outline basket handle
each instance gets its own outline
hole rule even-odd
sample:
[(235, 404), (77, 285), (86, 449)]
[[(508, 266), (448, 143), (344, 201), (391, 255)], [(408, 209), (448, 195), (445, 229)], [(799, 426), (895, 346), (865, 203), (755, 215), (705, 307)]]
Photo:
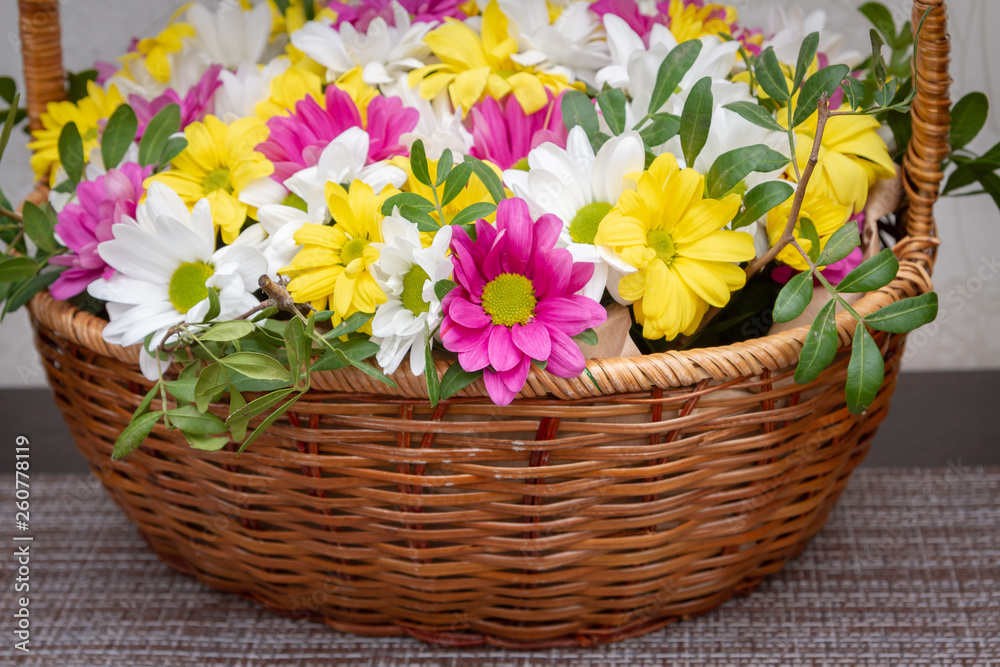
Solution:
[[(903, 161), (905, 177), (904, 184), (909, 200), (907, 230), (910, 237), (927, 238), (936, 236), (933, 206), (937, 199), (943, 175), (940, 165), (949, 152), (950, 112), (949, 88), (951, 81), (948, 70), (950, 59), (950, 39), (947, 29), (947, 12), (945, 0), (914, 0), (911, 22), (915, 31), (925, 12), (931, 10), (924, 22), (915, 52), (914, 85), (916, 92), (911, 111), (913, 134)], [(933, 254), (933, 246), (928, 242), (927, 247)]]
[(46, 109), (48, 103), (65, 99), (65, 89), (58, 0), (19, 0), (19, 30), (24, 67), (25, 88), (30, 129), (41, 128), (41, 115)]

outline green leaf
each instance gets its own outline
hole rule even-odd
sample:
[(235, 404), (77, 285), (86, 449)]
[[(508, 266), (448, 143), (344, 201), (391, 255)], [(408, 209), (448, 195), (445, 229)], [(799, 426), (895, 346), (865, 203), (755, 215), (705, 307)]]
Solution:
[(166, 146), (160, 160), (158, 167), (167, 164), (184, 151), (187, 147), (188, 143), (186, 138), (182, 136), (172, 136), (166, 141)]
[(680, 132), (682, 149), (686, 164), (693, 167), (697, 158), (706, 142), (711, 125), (713, 108), (712, 79), (706, 75), (693, 86), (685, 103), (680, 123)]
[(799, 228), (802, 238), (810, 241), (810, 248), (807, 252), (810, 260), (815, 263), (819, 256), (820, 252), (820, 238), (813, 221), (807, 218), (800, 217), (799, 222)]
[(229, 382), (228, 376), (223, 366), (216, 361), (204, 368), (198, 376), (194, 391), (194, 401), (198, 410), (204, 413), (210, 403), (218, 398)]
[(500, 178), (487, 163), (471, 156), (464, 156), (464, 163), (468, 163), (476, 175), (487, 189), (496, 205), (506, 197), (506, 193)]
[[(8, 113), (5, 118), (2, 130), (0, 130), (0, 157), (2, 157), (9, 140), (13, 127), (17, 123), (16, 114)], [(20, 98), (19, 94), (15, 96), (15, 100), (12, 108), (17, 108), (16, 105)]]
[(606, 123), (614, 135), (620, 135), (626, 129), (626, 99), (624, 91), (617, 88), (613, 88), (600, 93), (596, 98), (601, 110)]
[(780, 103), (788, 102), (790, 98), (788, 84), (778, 59), (772, 47), (768, 47), (758, 57), (755, 72), (758, 82), (769, 97)]
[(769, 165), (780, 158), (787, 164), (788, 160), (784, 156), (761, 144), (756, 144), (731, 150), (719, 155), (711, 167), (706, 177), (706, 187), (708, 191), (708, 196), (715, 199), (721, 198), (733, 189), (748, 175), (754, 171), (760, 171), (759, 166), (765, 158), (769, 160)]
[(137, 407), (132, 416), (132, 421), (147, 412), (153, 400), (159, 393), (159, 383), (155, 383), (151, 388)]
[(252, 379), (289, 381), (289, 371), (274, 359), (263, 354), (252, 352), (238, 352), (221, 359), (220, 361), (225, 367), (240, 373)]
[(352, 314), (345, 319), (338, 325), (325, 334), (324, 338), (331, 340), (356, 331), (363, 327), (374, 315), (371, 313), (356, 312)]
[(680, 129), (680, 117), (672, 114), (662, 113), (657, 113), (652, 118), (652, 123), (640, 131), (640, 135), (646, 145), (650, 147), (660, 146), (676, 136)]
[(87, 84), (91, 81), (96, 81), (98, 74), (97, 70), (92, 69), (74, 73), (71, 72), (67, 74), (67, 97), (68, 101), (75, 103), (88, 96)]
[(65, 124), (60, 134), (58, 141), (58, 149), (60, 162), (65, 170), (69, 179), (74, 185), (80, 182), (84, 168), (84, 157), (82, 140), (75, 122)]
[(223, 421), (211, 412), (202, 413), (194, 406), (189, 405), (167, 411), (167, 415), (173, 425), (186, 433), (198, 435), (209, 435), (218, 434), (226, 431)]
[(49, 271), (51, 272), (41, 273), (34, 276), (25, 282), (21, 283), (17, 287), (12, 287), (12, 291), (4, 306), (3, 315), (15, 311), (24, 305), (34, 297), (37, 293), (51, 285), (60, 275), (61, 271)]
[(448, 279), (438, 281), (434, 285), (434, 290), (438, 300), (443, 300), (448, 293), (457, 287), (457, 283)]
[(814, 291), (813, 287), (812, 272), (808, 270), (794, 275), (780, 291), (775, 302), (772, 316), (775, 322), (783, 323), (788, 322), (802, 315), (812, 298)]
[(182, 434), (193, 449), (207, 451), (218, 451), (224, 448), (229, 442), (229, 436), (222, 436), (200, 435), (192, 433), (182, 430)]
[(244, 421), (244, 429), (246, 422), (268, 410), (282, 401), (297, 390), (290, 388), (284, 388), (273, 391), (250, 402), (242, 407), (232, 411), (226, 421), (226, 425), (232, 425), (237, 422)]
[(415, 193), (403, 192), (390, 197), (382, 204), (381, 213), (384, 215), (392, 215), (394, 208), (409, 208), (428, 212), (436, 210), (435, 204), (420, 195)]
[(214, 288), (208, 288), (207, 293), (207, 297), (209, 301), (209, 307), (203, 320), (203, 322), (208, 322), (213, 320), (219, 316), (221, 312), (221, 305), (218, 291)]
[(802, 350), (795, 374), (795, 382), (799, 384), (807, 384), (816, 379), (835, 357), (839, 343), (839, 339), (836, 326), (835, 315), (836, 300), (830, 299), (821, 309), (812, 323), (804, 341)]
[(125, 103), (116, 109), (108, 120), (101, 138), (101, 152), (105, 168), (110, 169), (118, 166), (135, 138), (138, 127), (137, 121), (134, 111)]
[(413, 175), (419, 182), (427, 186), (432, 186), (432, 181), (429, 172), (429, 167), (424, 146), (422, 140), (417, 139), (413, 144), (410, 153), (410, 162)]
[(163, 158), (169, 138), (179, 131), (181, 119), (180, 109), (177, 104), (169, 104), (163, 108), (150, 120), (145, 129), (139, 144), (139, 162), (142, 166), (162, 164)]
[(0, 188), (0, 207), (1, 207), (7, 210), (13, 210), (13, 206), (7, 197)]
[(890, 43), (894, 42), (896, 37), (895, 28), (895, 24), (889, 9), (882, 4), (877, 2), (868, 2), (857, 8), (872, 24), (881, 34), (886, 42)]
[(196, 403), (196, 398), (195, 393), (198, 380), (197, 376), (164, 382), (164, 384), (168, 393), (178, 400), (190, 403)]
[(438, 187), (445, 182), (453, 167), (453, 155), (450, 149), (445, 148), (436, 166), (436, 172), (434, 186)]
[(865, 323), (877, 330), (893, 333), (907, 333), (933, 321), (936, 317), (938, 310), (938, 297), (935, 291), (915, 297), (906, 298), (888, 305), (865, 317)]
[(671, 51), (659, 66), (648, 109), (649, 114), (656, 113), (676, 90), (684, 76), (691, 68), (695, 62), (703, 47), (701, 40), (690, 40), (680, 44)]
[(850, 69), (848, 65), (834, 65), (819, 70), (805, 81), (797, 99), (792, 122), (794, 128), (806, 121), (813, 113), (817, 112), (819, 100), (824, 93), (828, 98), (840, 86), (842, 81), (849, 75)]
[(872, 49), (872, 64), (877, 86), (880, 88), (884, 86), (887, 78), (885, 63), (881, 51), (882, 47), (885, 43), (877, 29), (870, 29), (870, 37)]
[(571, 130), (574, 126), (581, 126), (589, 139), (599, 131), (599, 121), (597, 113), (592, 101), (585, 93), (574, 90), (569, 90), (563, 94), (561, 105), (562, 118), (567, 130)]
[[(430, 345), (425, 345), (425, 372), (429, 400), (432, 406), (436, 406), (441, 398), (441, 390), (440, 381), (433, 357), (432, 350)], [(424, 339), (429, 341), (429, 335)]]
[(240, 446), (238, 453), (241, 453), (276, 421), (282, 415), (303, 395), (298, 393), (265, 418), (245, 441)]
[[(249, 421), (249, 417), (245, 418), (238, 418), (234, 420), (227, 419), (226, 424), (230, 429), (231, 436), (234, 441), (242, 441), (246, 435), (246, 429)], [(230, 385), (229, 389), (230, 397), (230, 417), (246, 405), (246, 401), (238, 389), (234, 386)]]
[(832, 264), (845, 258), (856, 248), (860, 245), (860, 237), (857, 224), (853, 221), (849, 221), (831, 235), (816, 261), (816, 265), (823, 266)]
[(39, 269), (38, 263), (33, 259), (29, 257), (19, 256), (10, 256), (0, 259), (0, 282), (7, 283), (18, 282), (29, 279), (36, 275)]
[(592, 346), (597, 345), (599, 341), (597, 332), (593, 328), (589, 328), (584, 331), (572, 337), (575, 340), (583, 344)]
[(852, 352), (848, 367), (846, 386), (847, 407), (852, 414), (862, 414), (874, 400), (884, 380), (884, 363), (880, 349), (863, 323), (859, 322), (856, 328), (852, 345)]
[(751, 123), (759, 127), (773, 131), (784, 133), (788, 131), (783, 127), (773, 118), (773, 114), (757, 103), (746, 101), (738, 101), (723, 106), (723, 108), (732, 111)]
[(133, 419), (116, 440), (113, 451), (113, 459), (119, 460), (131, 453), (141, 445), (151, 432), (156, 424), (163, 415), (162, 411), (150, 412)]
[(16, 93), (16, 86), (15, 81), (10, 77), (4, 76), (0, 78), (0, 99), (2, 99), (9, 104), (8, 105), (13, 106), (13, 100)]
[(950, 142), (952, 149), (959, 149), (964, 147), (977, 136), (984, 126), (988, 116), (989, 104), (987, 96), (980, 92), (972, 92), (961, 98), (954, 106), (951, 113), (951, 129)]
[(1000, 177), (993, 173), (987, 172), (981, 172), (979, 175), (979, 180), (986, 193), (990, 195), (998, 209), (1000, 209)]
[(806, 36), (801, 45), (799, 51), (793, 81), (792, 90), (798, 90), (809, 68), (812, 64), (815, 58), (820, 38), (819, 32), (813, 32)]
[(203, 341), (211, 341), (226, 342), (240, 339), (252, 332), (255, 328), (253, 324), (245, 320), (239, 320), (224, 322), (213, 326), (205, 332), (198, 336)]
[(311, 345), (310, 340), (306, 337), (303, 322), (297, 317), (292, 317), (285, 326), (284, 339), (288, 362), (291, 373), (291, 380), (293, 384), (297, 383), (302, 374), (302, 365), (310, 358)]
[(461, 225), (475, 222), (480, 219), (485, 218), (494, 213), (497, 208), (496, 204), (489, 202), (478, 202), (467, 207), (454, 216), (450, 222), (451, 225)]
[(864, 82), (851, 76), (847, 76), (841, 83), (843, 90), (852, 110), (856, 110), (862, 107), (866, 90)]
[(890, 283), (896, 276), (899, 266), (898, 260), (891, 249), (886, 249), (865, 261), (848, 274), (837, 286), (837, 291), (850, 293), (867, 292), (878, 289)]
[(42, 251), (50, 253), (55, 251), (58, 246), (53, 233), (56, 220), (54, 215), (48, 215), (46, 211), (31, 202), (25, 202), (22, 209), (23, 226), (25, 233)]
[(469, 372), (464, 370), (456, 361), (448, 369), (443, 376), (441, 380), (440, 396), (442, 400), (450, 398), (477, 380), (482, 375), (482, 371)]
[(746, 193), (743, 204), (743, 209), (733, 221), (731, 229), (735, 230), (747, 226), (758, 220), (774, 207), (782, 203), (794, 194), (794, 187), (783, 181), (769, 181), (757, 185)]
[(767, 173), (785, 169), (790, 163), (790, 159), (783, 154), (774, 150), (768, 149), (763, 155), (761, 160), (754, 171), (761, 173)]
[(452, 169), (445, 181), (444, 188), (441, 199), (441, 205), (444, 206), (454, 200), (463, 190), (466, 186), (473, 172), (471, 165), (465, 162), (463, 162)]

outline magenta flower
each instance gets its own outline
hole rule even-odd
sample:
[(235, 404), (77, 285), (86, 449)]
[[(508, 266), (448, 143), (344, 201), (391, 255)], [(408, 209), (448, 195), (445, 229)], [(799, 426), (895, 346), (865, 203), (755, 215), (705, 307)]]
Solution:
[(626, 22), (630, 28), (646, 41), (654, 24), (658, 23), (666, 25), (667, 19), (662, 12), (651, 16), (642, 13), (636, 0), (598, 0), (591, 4), (590, 9), (603, 19), (606, 14), (613, 14)]
[(546, 214), (533, 221), (523, 199), (505, 199), (498, 206), (496, 227), (481, 219), (476, 224), (476, 241), (472, 240), (462, 227), (454, 227), (451, 245), (456, 286), (442, 301), (444, 316), (440, 331), (445, 348), (457, 353), (459, 365), (467, 371), (483, 370), (485, 384), (490, 397), (498, 405), (508, 405), (526, 382), (532, 360), (546, 361), (546, 371), (561, 377), (576, 377), (586, 368), (583, 354), (571, 337), (605, 322), (607, 312), (596, 300), (576, 294), (592, 277), (594, 264), (575, 263), (569, 250), (554, 248), (563, 224), (555, 215)]
[(326, 89), (325, 107), (310, 96), (296, 103), (295, 112), (288, 116), (276, 116), (267, 121), (270, 137), (256, 147), (275, 167), (272, 178), (281, 183), (294, 174), (317, 163), (324, 148), (350, 127), (360, 127), (366, 130), (370, 139), (368, 160), (369, 164), (399, 155), (408, 155), (408, 150), (400, 141), (400, 136), (414, 129), (419, 119), (419, 111), (415, 108), (404, 108), (403, 102), (397, 97), (376, 96), (367, 106), (367, 127), (363, 124), (360, 112), (348, 93), (332, 85)]
[[(362, 0), (358, 2), (331, 2), (328, 7), (337, 12), (337, 20), (335, 26), (345, 23), (349, 23), (362, 32), (367, 32), (370, 23), (377, 18), (382, 18), (389, 25), (395, 25), (395, 18), (392, 8), (392, 0)], [(467, 18), (465, 14), (459, 7), (461, 0), (396, 0), (410, 15), (414, 23), (433, 23), (440, 22), (449, 17), (461, 20)]]
[(123, 217), (134, 217), (138, 202), (144, 194), (143, 182), (152, 172), (153, 166), (141, 167), (135, 163), (125, 163), (92, 181), (80, 183), (77, 188), (78, 203), (70, 203), (59, 213), (55, 231), (71, 252), (50, 258), (50, 264), (71, 267), (62, 272), (50, 288), (51, 295), (58, 300), (68, 299), (86, 290), (90, 283), (99, 278), (109, 278), (114, 272), (97, 253), (99, 243), (113, 238), (112, 225), (122, 222)]
[(221, 65), (215, 64), (206, 71), (197, 84), (191, 87), (182, 99), (175, 90), (169, 89), (156, 98), (150, 101), (134, 94), (129, 96), (129, 103), (138, 118), (138, 138), (142, 137), (149, 122), (159, 111), (170, 104), (176, 104), (180, 107), (181, 117), (180, 129), (182, 130), (193, 122), (202, 121), (206, 115), (212, 114), (214, 109), (214, 92), (223, 85), (218, 75), (223, 69)]
[(504, 170), (511, 168), (527, 156), (530, 150), (543, 143), (551, 142), (565, 149), (567, 132), (561, 116), (561, 96), (554, 97), (550, 91), (548, 105), (527, 116), (515, 96), (510, 95), (503, 106), (490, 96), (471, 108), (472, 135), (475, 140), (470, 152), (474, 157), (491, 161)]

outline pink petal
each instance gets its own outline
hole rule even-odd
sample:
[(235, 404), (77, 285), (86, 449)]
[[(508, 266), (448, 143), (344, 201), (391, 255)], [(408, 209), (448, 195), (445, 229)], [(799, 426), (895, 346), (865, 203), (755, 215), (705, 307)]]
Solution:
[(541, 251), (547, 251), (555, 247), (555, 244), (563, 227), (563, 223), (561, 219), (552, 214), (546, 214), (539, 217), (535, 224), (534, 232), (536, 252)]
[(529, 357), (523, 357), (521, 362), (513, 368), (507, 371), (499, 372), (499, 376), (508, 389), (515, 393), (520, 391), (523, 387), (530, 371), (531, 363)]
[(478, 329), (486, 327), (491, 324), (491, 317), (483, 310), (482, 306), (478, 306), (461, 297), (456, 297), (449, 301), (445, 313), (457, 323), (465, 327), (472, 329)]
[(550, 336), (548, 330), (542, 323), (534, 321), (523, 325), (515, 324), (511, 329), (513, 344), (526, 355), (540, 361), (548, 358), (551, 349)]
[(566, 249), (556, 249), (536, 254), (535, 276), (547, 278), (536, 285), (536, 294), (539, 299), (561, 296), (568, 293), (567, 289), (573, 270), (573, 264), (572, 255)]
[(582, 373), (586, 365), (583, 355), (576, 343), (567, 335), (557, 329), (550, 327), (551, 341), (551, 351), (546, 369), (550, 373), (557, 376), (566, 378), (577, 377)]
[(593, 276), (595, 268), (594, 264), (587, 262), (575, 262), (573, 266), (571, 274), (566, 291), (570, 293), (576, 293), (581, 289), (590, 281)]
[(487, 368), (490, 364), (490, 361), (485, 344), (467, 351), (458, 353), (458, 359), (461, 366), (464, 370), (471, 372)]
[(447, 350), (454, 352), (462, 352), (486, 346), (488, 342), (489, 329), (472, 329), (464, 327), (456, 323), (450, 317), (444, 317), (441, 328), (441, 340)]
[(502, 325), (494, 325), (490, 333), (488, 351), (490, 364), (495, 370), (502, 371), (511, 369), (521, 360), (523, 356), (513, 343), (510, 329)]
[(523, 199), (516, 198), (504, 199), (498, 204), (497, 217), (497, 224), (498, 230), (505, 233), (507, 252), (504, 253), (503, 264), (506, 271), (513, 273), (524, 273), (532, 254), (533, 246), (533, 229), (534, 225), (527, 204)]
[(485, 369), (483, 376), (485, 385), (490, 398), (497, 406), (504, 406), (510, 404), (516, 395), (516, 392), (510, 390), (497, 373), (489, 369)]
[(536, 305), (535, 312), (536, 320), (545, 324), (551, 329), (555, 328), (569, 335), (575, 335), (589, 328), (597, 326), (606, 319), (606, 310), (597, 302), (590, 298), (577, 295), (569, 295), (561, 297), (553, 297), (547, 298)]

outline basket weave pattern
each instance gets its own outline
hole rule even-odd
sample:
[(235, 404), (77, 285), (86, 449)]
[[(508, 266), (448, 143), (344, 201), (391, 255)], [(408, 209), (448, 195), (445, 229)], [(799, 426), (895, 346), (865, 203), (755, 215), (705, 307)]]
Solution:
[[(408, 633), (423, 640), (452, 645), (493, 644), (518, 647), (605, 643), (640, 634), (709, 610), (780, 569), (822, 525), (889, 408), (905, 337), (881, 333), (875, 337), (886, 355), (886, 381), (866, 416), (851, 416), (843, 401), (849, 348), (814, 382), (801, 387), (792, 380), (805, 328), (726, 347), (588, 362), (593, 378), (560, 379), (534, 370), (518, 400), (503, 409), (491, 404), (480, 381), (431, 409), (422, 378), (414, 378), (403, 364), (392, 389), (353, 369), (315, 374), (312, 390), (244, 453), (192, 451), (179, 433), (157, 427), (143, 446), (123, 461), (111, 461), (112, 445), (150, 385), (138, 371), (137, 349), (109, 345), (101, 339), (102, 321), (42, 293), (30, 305), (37, 342), (54, 394), (78, 446), (117, 503), (165, 562), (213, 587), (250, 597), (276, 611), (323, 620), (337, 630), (379, 635)], [(913, 141), (904, 162), (909, 236), (894, 248), (902, 264), (896, 281), (855, 305), (863, 315), (904, 297), (928, 292), (936, 242), (933, 214), (948, 127), (948, 42), (943, 1), (914, 2), (914, 23), (931, 6), (919, 47)], [(54, 93), (43, 85), (60, 61), (52, 58), (52, 30), (30, 16), (32, 12), (53, 12), (56, 2), (20, 0), (26, 65), (33, 124)], [(850, 341), (852, 319), (838, 318), (842, 344)], [(226, 406), (211, 407), (224, 419)]]

